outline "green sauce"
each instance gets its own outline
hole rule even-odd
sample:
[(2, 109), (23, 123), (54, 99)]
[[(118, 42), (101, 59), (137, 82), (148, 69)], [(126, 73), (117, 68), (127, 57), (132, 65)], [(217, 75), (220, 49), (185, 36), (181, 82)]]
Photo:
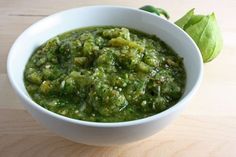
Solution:
[(25, 86), (29, 94), (36, 103), (49, 110), (64, 116), (85, 121), (106, 122), (117, 122), (134, 120), (150, 116), (161, 112), (169, 108), (178, 102), (184, 91), (186, 76), (183, 61), (176, 53), (157, 37), (130, 29), (118, 27), (89, 27), (87, 28), (73, 30), (54, 37), (35, 50), (33, 54), (26, 65), (24, 74)]

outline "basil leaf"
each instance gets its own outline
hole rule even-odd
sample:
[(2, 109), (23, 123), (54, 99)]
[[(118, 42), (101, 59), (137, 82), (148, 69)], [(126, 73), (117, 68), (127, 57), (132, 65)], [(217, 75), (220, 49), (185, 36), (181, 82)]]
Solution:
[(179, 26), (180, 28), (184, 29), (184, 27), (189, 21), (194, 14), (194, 8), (192, 9), (186, 13), (183, 17), (176, 21), (175, 24)]
[(195, 42), (199, 48), (201, 52), (203, 59), (205, 63), (210, 61), (214, 59), (219, 53), (223, 47), (223, 39), (218, 25), (215, 16), (214, 12), (210, 15), (205, 15), (207, 16), (201, 15), (194, 15), (194, 9), (192, 9), (181, 18), (177, 21), (175, 23), (187, 33), (188, 33)]

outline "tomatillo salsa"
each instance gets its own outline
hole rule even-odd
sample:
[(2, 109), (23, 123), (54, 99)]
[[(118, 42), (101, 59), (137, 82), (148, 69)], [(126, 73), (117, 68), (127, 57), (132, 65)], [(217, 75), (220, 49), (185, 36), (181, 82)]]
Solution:
[(33, 54), (30, 58), (25, 68), (24, 75), (25, 86), (29, 94), (36, 103), (49, 110), (64, 116), (85, 121), (106, 122), (118, 122), (134, 120), (150, 116), (166, 110), (178, 102), (183, 93), (185, 85), (186, 75), (183, 63), (183, 58), (179, 57), (175, 52), (156, 36), (150, 35), (131, 29), (120, 27), (89, 27), (70, 31), (59, 35), (51, 39), (35, 50)]

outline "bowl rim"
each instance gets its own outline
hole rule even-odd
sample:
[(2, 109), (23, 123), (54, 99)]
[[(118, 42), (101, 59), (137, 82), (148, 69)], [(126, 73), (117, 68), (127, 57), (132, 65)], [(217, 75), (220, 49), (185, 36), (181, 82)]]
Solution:
[[(18, 95), (26, 101), (28, 102), (28, 104), (38, 111), (42, 112), (51, 116), (54, 118), (71, 123), (76, 124), (93, 127), (101, 127), (105, 128), (107, 127), (111, 128), (116, 127), (124, 127), (128, 126), (137, 125), (150, 122), (161, 118), (164, 117), (177, 110), (191, 99), (199, 87), (203, 77), (203, 62), (199, 48), (197, 46), (191, 37), (185, 32), (176, 25), (171, 22), (151, 13), (138, 9), (130, 7), (117, 5), (89, 5), (91, 6), (86, 6), (78, 7), (61, 11), (55, 13), (46, 17), (45, 17), (38, 21), (34, 23), (19, 35), (10, 49), (9, 52), (7, 59), (7, 72), (8, 78), (11, 84), (11, 85)], [(16, 44), (24, 35), (27, 32), (35, 25), (44, 21), (49, 20), (55, 16), (76, 10), (81, 9), (91, 9), (93, 8), (112, 8), (125, 9), (137, 12), (142, 12), (142, 14), (149, 14), (149, 16), (155, 16), (155, 18), (159, 18), (160, 21), (168, 24), (173, 26), (180, 31), (192, 42), (193, 46), (196, 50), (198, 58), (200, 61), (200, 67), (199, 74), (197, 80), (192, 88), (189, 93), (188, 93), (179, 101), (176, 104), (169, 108), (161, 112), (148, 117), (143, 118), (129, 121), (119, 122), (97, 122), (85, 121), (77, 119), (70, 118), (53, 112), (44, 108), (35, 102), (28, 96), (22, 92), (22, 91), (15, 81), (14, 81), (11, 70), (10, 60), (14, 57), (12, 52)]]

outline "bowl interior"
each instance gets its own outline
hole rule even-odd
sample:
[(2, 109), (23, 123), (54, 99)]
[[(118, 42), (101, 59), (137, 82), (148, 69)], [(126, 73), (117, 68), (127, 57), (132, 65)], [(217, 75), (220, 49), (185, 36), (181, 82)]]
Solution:
[(181, 99), (183, 99), (190, 94), (193, 89), (199, 82), (202, 72), (202, 60), (198, 49), (191, 39), (181, 30), (169, 22), (163, 19), (149, 13), (135, 9), (121, 7), (107, 6), (94, 6), (90, 7), (86, 7), (68, 10), (50, 16), (34, 24), (21, 34), (12, 47), (8, 59), (8, 72), (9, 78), (14, 87), (21, 96), (29, 97), (24, 85), (23, 74), (26, 63), (33, 52), (36, 48), (49, 39), (61, 33), (77, 28), (89, 26), (123, 26), (136, 29), (149, 34), (153, 34), (157, 36), (171, 47), (177, 53), (184, 58), (184, 63), (187, 75), (186, 88), (185, 92)]

